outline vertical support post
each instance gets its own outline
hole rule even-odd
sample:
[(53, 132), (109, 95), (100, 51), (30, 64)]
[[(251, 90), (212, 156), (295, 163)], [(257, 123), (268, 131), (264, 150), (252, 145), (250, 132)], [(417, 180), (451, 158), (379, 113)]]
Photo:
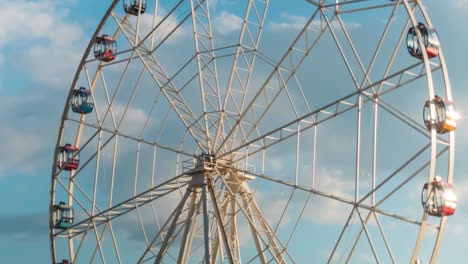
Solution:
[(209, 237), (210, 239), (209, 222), (208, 208), (207, 201), (206, 183), (205, 181), (202, 185), (202, 193), (203, 213), (204, 228), (205, 250), (205, 262), (206, 264), (210, 264), (210, 242)]
[[(167, 250), (167, 248), (169, 245), (172, 238), (177, 225), (177, 223), (182, 212), (190, 195), (191, 195), (191, 192), (187, 189), (184, 196), (175, 211), (172, 221), (162, 245), (157, 256), (156, 257), (155, 263), (162, 263), (162, 259)], [(149, 250), (149, 246), (147, 250), (148, 251)]]
[[(180, 247), (178, 263), (187, 263), (188, 257), (190, 253), (191, 246), (191, 242), (193, 238), (193, 234), (189, 235), (191, 232), (194, 213), (196, 208), (197, 192), (193, 192), (189, 211), (188, 213), (181, 245)], [(196, 222), (196, 217), (195, 220)]]
[(206, 179), (209, 185), (209, 189), (214, 210), (217, 221), (218, 229), (221, 234), (223, 241), (225, 245), (229, 263), (233, 264), (234, 262), (233, 254), (229, 239), (228, 238), (223, 219), (221, 215), (213, 188), (212, 179)]
[(355, 184), (355, 203), (359, 203), (359, 184), (360, 164), (360, 157), (361, 151), (360, 153), (361, 139), (361, 129), (362, 109), (362, 94), (358, 94), (358, 105), (357, 112), (358, 110), (357, 117), (357, 126), (356, 153), (356, 157)]
[(379, 98), (376, 98), (374, 102), (374, 121), (373, 140), (372, 169), (372, 199), (371, 197), (372, 202), (372, 206), (376, 205), (375, 204), (375, 195), (376, 181), (377, 153), (377, 142), (378, 122), (378, 102)]

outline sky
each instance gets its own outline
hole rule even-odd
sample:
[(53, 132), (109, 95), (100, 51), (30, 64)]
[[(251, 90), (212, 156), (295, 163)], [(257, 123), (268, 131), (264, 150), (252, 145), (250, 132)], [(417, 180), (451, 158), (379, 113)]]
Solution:
[[(110, 1), (74, 0), (55, 1), (49, 0), (28, 1), (24, 0), (12, 1), (0, 0), (0, 19), (2, 26), (0, 30), (0, 100), (5, 110), (0, 115), (0, 145), (3, 146), (0, 155), (0, 200), (4, 201), (0, 210), (0, 258), (2, 262), (27, 263), (31, 262), (44, 263), (50, 262), (48, 230), (48, 208), (50, 196), (50, 175), (54, 151), (61, 116), (73, 77), (86, 46)], [(468, 1), (446, 0), (448, 1), (428, 1), (424, 2), (440, 38), (450, 76), (453, 97), (458, 111), (463, 115), (468, 112), (468, 92), (464, 89), (468, 80), (466, 61), (468, 57), (464, 52), (468, 36), (466, 26), (468, 22)], [(468, 203), (468, 180), (464, 174), (468, 168), (465, 160), (468, 153), (468, 123), (462, 118), (457, 129), (454, 182), (459, 198), (457, 213), (449, 218), (446, 233), (439, 257), (440, 263), (453, 263), (467, 258), (466, 245), (468, 211), (465, 209)], [(269, 26), (282, 30), (294, 29), (295, 23), (303, 23), (298, 11), (298, 16), (288, 14), (278, 18), (275, 24)], [(235, 12), (224, 11), (214, 20), (226, 34), (237, 28), (229, 28), (238, 16)], [(325, 187), (340, 189), (340, 184), (350, 184), (342, 181), (337, 185), (331, 180), (323, 183)], [(270, 166), (278, 166), (277, 171), (285, 170), (285, 164), (272, 162)], [(338, 172), (323, 171), (322, 174), (335, 175), (336, 179), (340, 178)], [(218, 0), (220, 5), (230, 2)], [(416, 192), (419, 196), (419, 188)]]

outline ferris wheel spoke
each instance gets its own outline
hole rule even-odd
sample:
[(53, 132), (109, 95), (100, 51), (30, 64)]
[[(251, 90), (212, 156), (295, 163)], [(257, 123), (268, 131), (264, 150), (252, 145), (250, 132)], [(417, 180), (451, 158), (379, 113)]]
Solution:
[[(370, 234), (367, 227), (368, 220), (370, 219), (371, 212), (369, 212), (368, 217), (367, 215), (366, 220), (364, 220), (359, 209), (360, 208), (356, 208), (356, 211), (359, 219), (362, 226), (362, 231), (363, 229), (372, 252), (376, 263), (380, 263), (375, 247)], [(350, 252), (346, 261), (348, 263), (352, 255), (353, 254), (361, 233), (360, 233), (357, 238), (355, 244)]]
[(103, 251), (103, 248), (101, 244), (103, 238), (108, 225), (106, 222), (102, 228), (101, 234), (98, 233), (98, 229), (95, 222), (93, 220), (92, 223), (93, 227), (92, 231), (95, 235), (96, 243), (96, 245), (92, 254), (90, 261), (93, 262), (95, 257), (98, 251), (101, 259), (102, 263), (106, 263)]
[[(420, 168), (414, 173), (408, 177), (404, 179), (402, 183), (391, 191), (391, 193), (386, 195), (382, 200), (373, 205), (369, 205), (365, 203), (364, 198), (359, 201), (354, 201), (354, 199), (333, 193), (310, 187), (302, 185), (297, 185), (296, 183), (280, 179), (276, 177), (270, 175), (262, 174), (251, 171), (247, 171), (239, 170), (240, 173), (251, 175), (268, 181), (277, 184), (284, 186), (291, 189), (297, 189), (339, 202), (375, 212), (379, 214), (383, 215), (403, 221), (412, 224), (421, 225), (420, 221), (389, 211), (378, 208), (385, 200), (393, 194), (405, 184), (409, 182), (413, 178), (423, 169), (429, 165), (425, 164), (422, 168)], [(436, 227), (434, 224), (430, 226)], [(438, 154), (441, 155), (444, 151)], [(368, 197), (369, 193), (366, 197)]]
[[(264, 24), (268, 8), (269, 0), (249, 0), (246, 9), (243, 24), (241, 29), (236, 51), (231, 69), (227, 86), (227, 90), (223, 101), (222, 112), (231, 111), (230, 115), (240, 115), (245, 103), (247, 97), (253, 70), (262, 33), (264, 28)], [(217, 135), (224, 134), (223, 122), (227, 122), (232, 128), (228, 117), (219, 116), (224, 119), (219, 121), (218, 131)], [(241, 93), (240, 99), (233, 95), (235, 93)], [(214, 141), (226, 139), (222, 137)], [(233, 87), (239, 87), (237, 89)]]
[[(170, 37), (190, 16), (190, 7), (187, 5), (182, 5), (186, 0), (180, 0), (172, 6), (173, 7), (158, 20), (154, 16), (152, 27), (145, 35), (141, 36), (141, 32), (139, 29), (141, 22), (139, 15), (136, 22), (135, 21), (136, 26), (133, 25), (134, 21), (131, 20), (131, 16), (127, 14), (122, 16), (114, 12), (110, 14), (119, 26), (134, 49), (139, 49), (148, 53), (152, 53)], [(154, 15), (159, 15), (158, 10), (161, 8), (157, 2), (154, 8)], [(179, 19), (178, 23), (174, 23), (173, 18)], [(150, 37), (151, 42), (149, 48), (147, 41)]]
[[(240, 109), (241, 113), (237, 118), (235, 123), (218, 148), (218, 150), (223, 148), (227, 141), (236, 142), (237, 133), (239, 129), (244, 124), (250, 124), (250, 126), (246, 126), (245, 131), (250, 131), (247, 135), (254, 131), (256, 126), (254, 124), (257, 120), (261, 120), (270, 107), (292, 78), (299, 67), (304, 61), (306, 57), (315, 46), (321, 37), (326, 32), (327, 27), (320, 23), (321, 18), (317, 9), (309, 19), (296, 38), (293, 43), (287, 50), (279, 62), (274, 68), (258, 91), (249, 102), (244, 109)], [(314, 21), (318, 21), (320, 26), (319, 30), (316, 29), (317, 25)], [(243, 142), (247, 139), (244, 138), (239, 141)], [(255, 111), (255, 107), (262, 110)], [(254, 127), (250, 129), (247, 127)]]
[(219, 126), (215, 123), (220, 123), (221, 107), (218, 78), (218, 73), (216, 64), (212, 30), (211, 23), (211, 19), (209, 10), (208, 1), (190, 0), (192, 23), (194, 34), (195, 53), (197, 63), (199, 84), (201, 93), (201, 97), (203, 112), (207, 146), (208, 150), (211, 150), (215, 143), (216, 131), (212, 131)]
[[(138, 56), (148, 72), (166, 98), (185, 127), (190, 133), (195, 141), (201, 149), (205, 149), (203, 142), (206, 142), (206, 131), (202, 124), (200, 124), (200, 120), (194, 113), (180, 92), (176, 87), (171, 77), (166, 72), (158, 60), (153, 53), (148, 54), (147, 48), (143, 45), (136, 47), (135, 52)], [(117, 23), (126, 29), (122, 31), (129, 41), (131, 41), (136, 33), (136, 29), (134, 25), (125, 19), (121, 20)], [(115, 19), (119, 19), (117, 15)]]
[[(117, 135), (124, 138), (129, 139), (136, 142), (139, 142), (172, 152), (176, 154), (180, 154), (186, 156), (193, 156), (193, 154), (186, 152), (179, 148), (176, 148), (169, 146), (157, 143), (158, 141), (158, 136), (157, 134), (155, 140), (148, 140), (128, 134), (120, 132), (118, 133), (111, 129), (106, 127), (100, 127), (94, 124), (88, 123), (80, 123), (89, 128), (97, 129), (96, 135), (100, 131), (109, 133), (112, 137), (107, 139), (101, 149), (110, 142), (111, 139)], [(96, 157), (97, 152), (92, 154), (94, 155), (88, 159), (85, 164), (86, 165)], [(73, 119), (69, 119), (69, 121), (79, 123), (81, 121)], [(164, 120), (168, 119), (167, 114)], [(91, 143), (91, 140), (86, 141)], [(78, 169), (77, 173), (80, 171)]]
[[(320, 9), (320, 11), (322, 15), (333, 38), (334, 42), (337, 47), (349, 74), (356, 89), (359, 89), (357, 81), (357, 79), (354, 72), (353, 71), (349, 61), (340, 43), (337, 38), (334, 27), (332, 24), (333, 18), (336, 18), (335, 22), (337, 20), (341, 27), (341, 25), (339, 16), (334, 13), (333, 14), (332, 12), (332, 17), (330, 20), (325, 12), (329, 10), (324, 9)], [(356, 56), (359, 63), (362, 68), (362, 66), (361, 61), (360, 61), (358, 56), (355, 51), (353, 46), (351, 42), (351, 46), (353, 49), (354, 55)], [(343, 27), (342, 30), (346, 33), (345, 35), (347, 36), (347, 32)], [(333, 10), (328, 11), (333, 12)]]
[[(234, 148), (220, 157), (225, 156), (229, 154), (240, 153), (244, 150), (249, 149), (248, 153), (246, 152), (236, 160), (244, 159), (246, 155), (250, 156), (292, 137), (298, 137), (300, 133), (312, 128), (324, 122), (347, 112), (357, 107), (359, 103), (357, 99), (359, 95), (374, 87), (384, 83), (388, 90), (383, 90), (382, 93), (401, 88), (410, 83), (424, 76), (424, 73), (414, 74), (409, 70), (420, 67), (420, 62), (397, 73), (390, 75), (385, 78), (380, 80), (335, 101), (321, 108), (315, 110), (288, 123)], [(368, 98), (363, 100), (363, 104), (373, 102), (373, 98)], [(410, 77), (410, 79), (402, 81), (404, 77)]]
[[(391, 191), (379, 201), (376, 204), (376, 206), (378, 206), (386, 200), (397, 191), (402, 187), (407, 184), (410, 180), (420, 173), (421, 171), (429, 166), (430, 166), (430, 161), (428, 161), (419, 168), (412, 174), (395, 188)], [(446, 147), (437, 153), (436, 154), (436, 158), (438, 158), (449, 149)]]
[[(71, 232), (71, 236), (75, 236), (87, 231), (87, 227), (91, 221), (95, 221), (97, 226), (101, 225), (111, 220), (128, 213), (142, 206), (171, 193), (188, 184), (187, 180), (183, 174), (174, 178), (137, 195), (129, 199), (96, 214), (71, 226), (68, 230)], [(63, 230), (57, 233), (57, 235), (67, 231)]]
[(390, 246), (388, 241), (387, 236), (384, 231), (382, 224), (378, 215), (374, 212), (372, 212), (373, 215), (377, 224), (379, 231), (385, 244), (385, 246), (387, 250), (387, 252), (392, 261), (392, 263), (396, 263), (395, 257)]
[[(322, 6), (329, 9), (338, 8), (340, 9), (336, 11), (340, 13), (340, 14), (349, 13), (353, 13), (367, 10), (372, 9), (385, 8), (397, 5), (400, 3), (394, 3), (376, 4), (376, 1), (370, 0), (360, 0), (356, 1), (340, 1), (329, 4), (325, 2), (333, 2), (331, 1), (326, 1), (323, 3), (321, 3), (321, 6)], [(360, 7), (359, 3), (360, 4), (364, 2), (372, 3), (371, 4), (365, 7)], [(315, 5), (320, 5), (320, 4), (314, 1), (310, 0), (306, 0), (306, 1), (311, 2)], [(414, 0), (409, 0), (412, 1)]]
[[(385, 246), (390, 257), (392, 261), (392, 263), (396, 263), (390, 246), (388, 242), (381, 223), (378, 216), (375, 211), (370, 211), (366, 217), (365, 221), (362, 221), (362, 216), (359, 216), (362, 226), (355, 239), (352, 247), (349, 251), (346, 263), (348, 263), (355, 250), (358, 243), (363, 232), (366, 232), (366, 236), (367, 234), (365, 227), (368, 223), (372, 215), (377, 223), (378, 228), (383, 240), (384, 240)], [(356, 212), (360, 213), (358, 208), (353, 208), (342, 230), (333, 250), (328, 259), (328, 264), (333, 259), (338, 248), (342, 241), (342, 239), (347, 230), (350, 225), (350, 222)], [(374, 247), (372, 247), (374, 255), (376, 259), (377, 263), (379, 263)]]
[[(252, 100), (253, 105), (251, 103), (246, 109), (240, 116), (239, 121), (235, 124), (227, 138), (231, 137), (231, 142), (235, 142), (236, 136), (231, 136), (231, 134), (237, 134), (232, 131), (237, 131), (239, 126), (242, 126), (243, 123), (248, 124), (248, 127), (254, 127), (247, 131), (247, 138), (253, 132), (255, 131), (255, 128), (260, 121), (268, 110), (270, 105), (274, 102), (281, 91), (282, 91), (285, 87), (287, 91), (287, 82), (290, 80), (291, 76), (287, 77), (287, 75), (283, 76), (281, 75), (281, 71), (277, 71), (279, 72), (278, 76), (281, 81), (279, 83), (280, 88), (276, 90), (276, 94), (274, 96), (270, 96), (274, 99), (268, 100), (268, 99), (264, 102), (260, 100), (257, 100), (257, 96)], [(341, 19), (336, 14), (338, 11), (331, 16), (330, 20), (325, 13), (326, 8), (322, 8), (324, 9), (320, 9), (321, 15), (321, 20), (326, 22), (322, 29), (328, 29), (335, 36), (332, 23), (334, 19)], [(247, 110), (253, 106), (252, 105), (264, 107), (263, 112), (255, 114), (252, 107), (252, 110), (249, 115), (250, 119), (255, 121), (250, 122), (246, 122), (245, 114), (249, 111)], [(365, 77), (369, 83), (371, 82), (368, 78), (368, 73), (371, 69), (372, 64), (366, 72), (359, 57), (353, 48), (356, 57), (364, 73)], [(343, 57), (353, 78), (357, 88), (358, 88), (357, 81), (345, 56)], [(300, 65), (301, 59), (298, 59), (299, 62), (296, 67), (295, 62), (292, 63), (292, 70), (288, 72), (294, 73), (296, 69)], [(380, 5), (370, 8), (377, 8), (394, 6), (392, 5)], [(299, 50), (294, 43), (288, 51), (295, 50)], [(285, 66), (280, 62), (276, 68), (280, 69)], [(257, 95), (261, 94), (265, 86), (262, 87)], [(297, 38), (300, 39), (303, 32), (301, 32)], [(315, 42), (310, 40), (312, 37), (307, 37), (309, 42)], [(311, 51), (309, 50), (306, 46), (307, 54)], [(344, 30), (347, 36), (347, 34), (342, 23), (341, 23)], [(302, 90), (299, 86), (299, 91), (302, 92)], [(342, 55), (344, 56), (344, 54), (340, 48)], [(295, 108), (294, 103), (291, 107)], [(268, 77), (267, 83), (270, 79)], [(338, 42), (335, 43), (339, 46)], [(363, 82), (362, 86), (365, 84)], [(244, 138), (244, 143), (246, 140)], [(223, 141), (222, 145), (225, 143)], [(284, 58), (288, 56), (282, 57)], [(347, 40), (351, 41), (350, 39)], [(294, 76), (294, 74), (291, 75)]]
[(109, 226), (111, 237), (114, 249), (117, 259), (118, 263), (121, 264), (122, 262), (120, 254), (119, 248), (113, 227), (112, 222), (109, 222), (108, 224)]
[[(349, 35), (348, 31), (345, 26), (341, 16), (337, 16), (337, 20), (340, 27), (346, 39), (347, 43), (350, 47), (359, 67), (361, 71), (364, 76), (363, 77), (360, 85), (355, 88), (360, 89), (366, 84), (371, 84), (372, 82), (369, 77), (369, 73), (371, 72), (373, 65), (377, 57), (380, 48), (383, 42), (385, 34), (388, 30), (390, 23), (388, 23), (382, 37), (381, 38), (378, 46), (375, 51), (367, 69), (366, 70), (364, 66), (362, 60), (358, 54), (356, 50), (355, 46)], [(347, 61), (346, 56), (338, 41), (333, 29), (331, 29), (332, 34), (334, 38), (336, 44), (352, 78), (357, 85), (358, 81), (353, 72), (352, 68)], [(372, 90), (375, 93), (374, 87)], [(328, 26), (331, 28), (331, 25)]]
[(331, 263), (332, 261), (335, 257), (337, 253), (339, 247), (348, 229), (353, 224), (352, 222), (356, 213), (355, 213), (357, 209), (356, 207), (353, 207), (347, 218), (347, 219), (343, 226), (333, 249), (329, 255), (327, 263)]
[[(379, 100), (375, 102), (383, 109), (390, 114), (420, 133), (425, 136), (425, 137), (430, 138), (427, 128), (423, 126), (418, 122), (405, 114), (389, 103), (382, 99), (379, 99)], [(437, 142), (440, 144), (445, 145), (449, 145), (449, 142), (441, 136), (437, 134)], [(370, 98), (367, 95), (367, 97), (372, 100), (376, 100), (371, 98)]]

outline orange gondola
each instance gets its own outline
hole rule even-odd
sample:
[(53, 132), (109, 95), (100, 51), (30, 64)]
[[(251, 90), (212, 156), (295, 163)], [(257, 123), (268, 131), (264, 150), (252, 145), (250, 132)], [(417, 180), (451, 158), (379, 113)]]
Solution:
[(436, 95), (432, 102), (434, 103), (436, 115), (434, 119), (431, 118), (430, 109), (431, 101), (426, 101), (424, 107), (423, 113), (424, 123), (427, 129), (431, 130), (433, 125), (437, 132), (441, 134), (456, 130), (457, 121), (459, 118), (459, 114), (457, 113), (453, 104), (451, 101), (445, 100), (440, 97)]

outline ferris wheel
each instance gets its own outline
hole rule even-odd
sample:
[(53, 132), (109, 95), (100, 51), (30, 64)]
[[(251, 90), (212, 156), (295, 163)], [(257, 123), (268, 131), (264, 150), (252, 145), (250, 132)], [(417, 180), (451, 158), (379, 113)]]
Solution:
[(400, 0), (269, 1), (149, 0), (114, 0), (97, 28), (84, 54), (72, 83), (60, 125), (51, 179), (50, 214), (50, 242), (52, 263), (423, 263), (437, 262), (448, 217), (456, 211), (456, 197), (453, 187), (454, 134), (457, 118), (439, 37), (420, 1)]

